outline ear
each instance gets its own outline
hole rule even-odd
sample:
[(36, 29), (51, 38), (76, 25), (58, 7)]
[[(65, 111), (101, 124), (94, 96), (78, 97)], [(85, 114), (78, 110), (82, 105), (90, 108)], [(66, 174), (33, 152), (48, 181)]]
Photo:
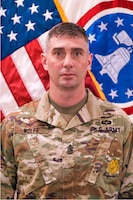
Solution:
[(47, 63), (47, 58), (45, 53), (41, 53), (40, 57), (41, 57), (42, 64), (45, 70), (48, 70)]
[(90, 52), (88, 55), (88, 69), (89, 71), (92, 64), (92, 60), (93, 56)]

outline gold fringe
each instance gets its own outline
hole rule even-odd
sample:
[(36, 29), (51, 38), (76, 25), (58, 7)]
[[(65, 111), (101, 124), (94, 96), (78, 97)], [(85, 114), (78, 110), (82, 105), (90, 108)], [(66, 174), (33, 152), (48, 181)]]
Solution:
[(99, 94), (101, 99), (106, 100), (106, 98), (99, 85), (95, 78), (95, 77), (91, 71), (89, 69), (88, 72), (97, 90)]
[(61, 18), (63, 22), (67, 22), (68, 20), (62, 7), (58, 0), (54, 0), (54, 2), (56, 6)]

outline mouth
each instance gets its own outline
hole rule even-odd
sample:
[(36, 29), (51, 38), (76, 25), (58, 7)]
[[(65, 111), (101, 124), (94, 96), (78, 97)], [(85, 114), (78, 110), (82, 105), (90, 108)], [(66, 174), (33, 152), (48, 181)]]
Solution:
[(62, 76), (71, 76), (75, 75), (75, 73), (70, 71), (64, 71), (66, 72), (62, 72), (61, 75)]
[(65, 76), (70, 76), (75, 74), (72, 73), (65, 73), (61, 75)]
[(72, 73), (64, 73), (60, 76), (67, 78), (71, 78), (76, 75)]

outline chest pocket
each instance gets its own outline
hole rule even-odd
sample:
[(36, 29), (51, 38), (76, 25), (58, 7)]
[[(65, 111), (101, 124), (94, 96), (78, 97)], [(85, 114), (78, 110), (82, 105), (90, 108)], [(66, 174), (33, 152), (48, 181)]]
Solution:
[(48, 184), (56, 180), (56, 179), (53, 174), (52, 170), (49, 166), (48, 162), (47, 161), (40, 145), (39, 138), (38, 140), (37, 136), (28, 135), (28, 139), (27, 141), (29, 145), (38, 166), (42, 174), (42, 176), (46, 184)]
[[(95, 156), (91, 164), (85, 179), (88, 182), (92, 184), (96, 184), (97, 186), (102, 188), (105, 192), (107, 192), (111, 195), (110, 197), (118, 191), (120, 186), (120, 177), (121, 153), (117, 140), (111, 137), (107, 137), (108, 136), (101, 138), (101, 139), (96, 151)], [(118, 152), (117, 150), (118, 148)]]
[[(23, 179), (22, 173), (27, 175), (31, 174), (29, 178), (24, 176), (24, 181), (23, 185), (20, 183), (18, 183), (20, 190), (22, 194), (26, 195), (36, 190), (41, 187), (51, 183), (55, 181), (56, 179), (53, 174), (52, 169), (50, 168), (46, 158), (45, 157), (45, 153), (47, 152), (44, 152), (39, 140), (37, 136), (38, 135), (32, 134), (27, 134), (29, 135), (25, 135), (26, 141), (28, 144), (29, 148), (26, 155), (29, 155), (29, 159), (25, 160), (22, 157), (21, 165), (21, 169), (19, 166), (18, 175), (19, 176)], [(22, 164), (25, 163), (24, 170), (22, 171), (21, 172)]]
[(106, 138), (102, 138), (98, 146), (96, 151), (95, 156), (91, 164), (89, 172), (86, 177), (85, 180), (90, 183), (95, 184), (100, 173), (101, 169), (101, 168), (103, 165), (105, 157), (107, 153), (107, 151), (108, 151), (112, 141), (112, 138), (108, 137), (104, 137)]

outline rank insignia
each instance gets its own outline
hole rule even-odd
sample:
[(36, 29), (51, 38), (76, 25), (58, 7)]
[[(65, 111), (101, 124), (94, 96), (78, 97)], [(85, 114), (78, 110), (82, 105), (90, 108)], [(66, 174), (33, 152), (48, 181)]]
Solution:
[(70, 144), (67, 149), (67, 153), (69, 154), (73, 154), (73, 146)]
[(119, 164), (119, 160), (117, 159), (112, 159), (108, 164), (107, 170), (110, 175), (114, 175), (118, 173), (119, 171), (119, 166), (120, 168)]

